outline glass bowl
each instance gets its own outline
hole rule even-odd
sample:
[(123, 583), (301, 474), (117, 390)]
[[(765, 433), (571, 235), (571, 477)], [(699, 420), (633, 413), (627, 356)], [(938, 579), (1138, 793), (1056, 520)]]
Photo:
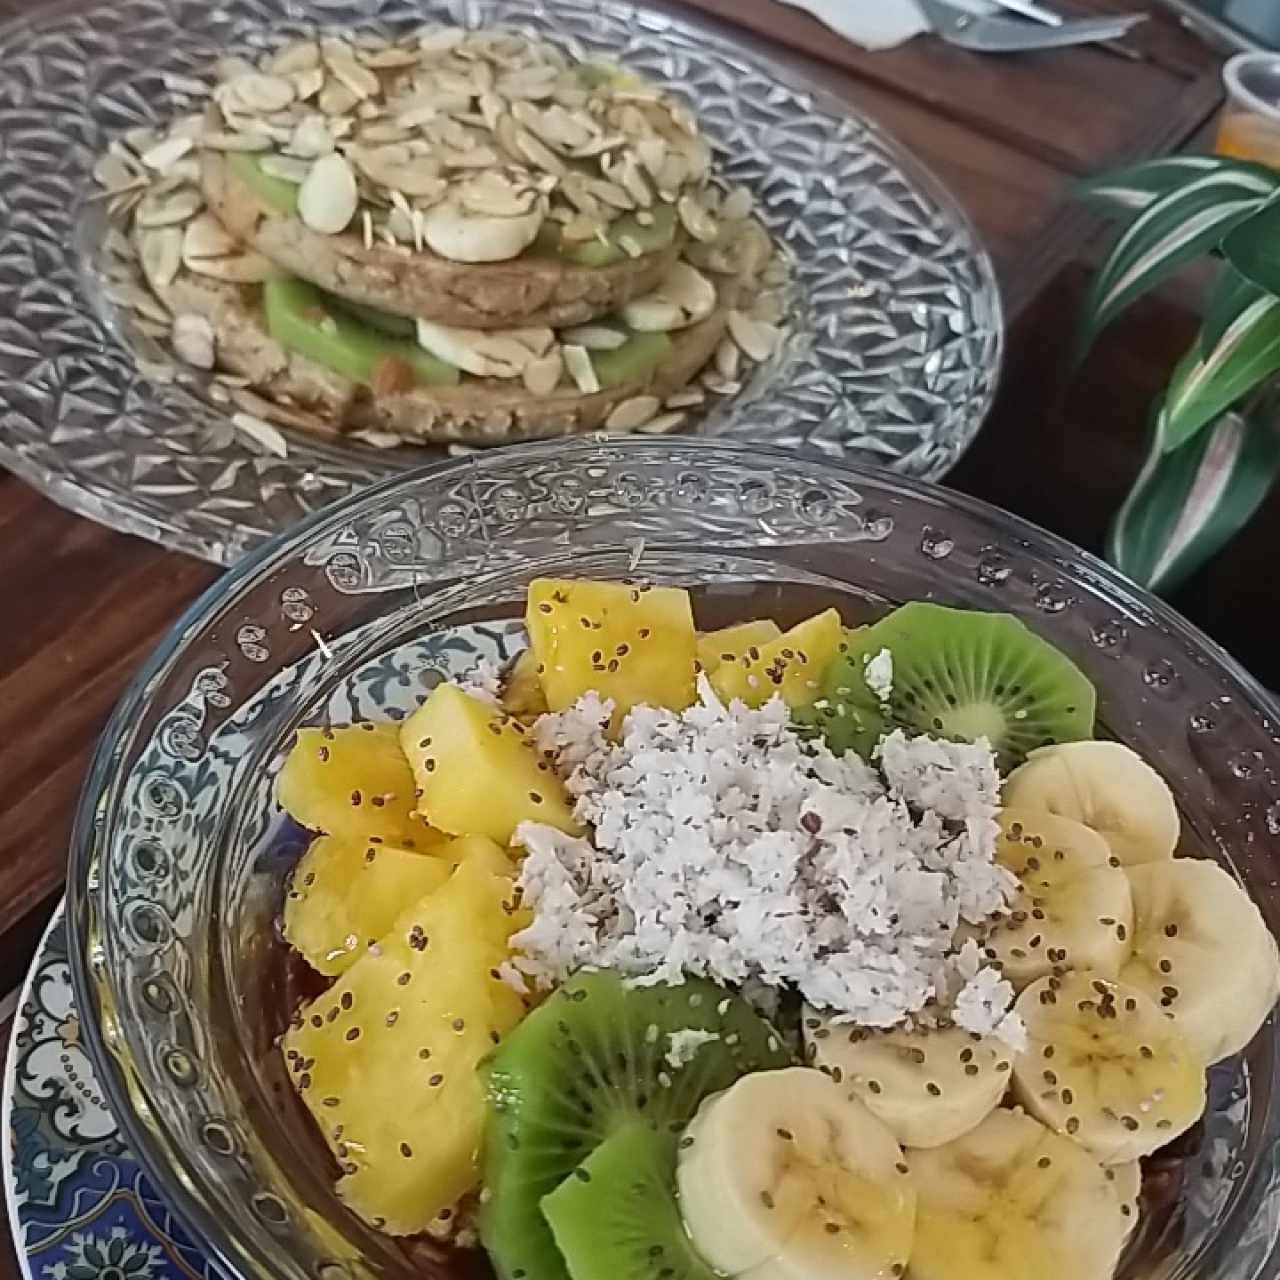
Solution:
[[(228, 1275), (318, 1280), (458, 1274), (458, 1261), (430, 1243), (404, 1248), (360, 1226), (333, 1196), (325, 1153), (277, 1069), (271, 1041), (296, 990), (273, 925), (283, 878), (304, 837), (273, 809), (272, 779), (298, 725), (406, 712), (439, 673), (513, 651), (525, 584), (537, 574), (628, 575), (694, 585), (703, 626), (766, 611), (785, 623), (832, 601), (856, 621), (894, 602), (921, 598), (1015, 613), (1077, 661), (1099, 685), (1102, 726), (1137, 749), (1169, 779), (1182, 807), (1185, 849), (1228, 864), (1280, 934), (1280, 783), (1275, 775), (1280, 709), (1231, 658), (1169, 610), (1093, 558), (1015, 518), (961, 496), (881, 473), (765, 449), (695, 440), (589, 438), (460, 459), (388, 481), (320, 514), (242, 561), (190, 608), (134, 682), (104, 733), (77, 816), (69, 877), (73, 977), (85, 1035), (112, 1106), (147, 1172)], [(1279, 1115), (1276, 1026), (1270, 1020), (1244, 1057), (1214, 1068), (1204, 1123), (1148, 1163), (1142, 1226), (1127, 1255), (1123, 1275), (1243, 1280), (1276, 1274)]]

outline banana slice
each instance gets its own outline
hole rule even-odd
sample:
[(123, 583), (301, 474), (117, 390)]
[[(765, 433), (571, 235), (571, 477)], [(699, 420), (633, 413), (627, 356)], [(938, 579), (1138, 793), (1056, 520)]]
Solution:
[(1131, 865), (1169, 858), (1177, 842), (1181, 825), (1171, 791), (1160, 775), (1127, 746), (1111, 741), (1079, 741), (1041, 748), (1030, 753), (1026, 762), (1013, 771), (1005, 783), (1003, 798), (1008, 807), (1046, 811), (1079, 821), (1102, 835), (1120, 864)]
[(1127, 1237), (1127, 1220), (1105, 1171), (1085, 1151), (1020, 1111), (997, 1109), (966, 1136), (935, 1149), (910, 1153), (912, 1177), (919, 1198), (915, 1242), (910, 1262), (912, 1280), (1110, 1280)]
[(1107, 980), (1086, 970), (1038, 980), (1021, 994), (1014, 1007), (1026, 1024), (1028, 1048), (1014, 1059), (1013, 1076), (1015, 1095), (1036, 1118), (1090, 1150), (1103, 1164), (1119, 1164), (1146, 1156), (1192, 1126), (1205, 1107), (1205, 1065), (1171, 1019), (1140, 989)]
[(1104, 1166), (1104, 1171), (1112, 1191), (1118, 1200), (1126, 1223), (1126, 1237), (1136, 1229), (1140, 1217), (1141, 1203), (1142, 1171), (1140, 1162), (1132, 1161), (1124, 1164), (1112, 1166)]
[(693, 1243), (706, 1261), (723, 1275), (761, 1280), (875, 1280), (903, 1274), (912, 1244), (916, 1202), (901, 1149), (883, 1124), (823, 1072), (803, 1067), (751, 1074), (703, 1102), (680, 1144), (677, 1181), (682, 1216)]
[(1241, 1050), (1251, 1041), (1280, 995), (1280, 961), (1275, 940), (1255, 904), (1224, 869), (1208, 860), (1176, 859), (1127, 868), (1135, 906), (1134, 953), (1119, 975), (1123, 981), (1146, 992), (1171, 1017), (1201, 1059), (1210, 1064)]
[(955, 1028), (878, 1031), (832, 1024), (807, 1010), (804, 1022), (807, 1059), (864, 1104), (904, 1146), (927, 1148), (942, 1145), (973, 1129), (999, 1102), (1009, 1085), (1012, 1055), (996, 1040)]
[(1129, 954), (1133, 925), (1133, 909), (1129, 885), (1123, 870), (1112, 865), (1109, 846), (1100, 835), (1076, 821), (1046, 812), (1007, 808), (1000, 815), (1001, 835), (997, 844), (996, 859), (1019, 879), (1019, 888), (1008, 915), (996, 922), (985, 941), (988, 957), (1001, 963), (1004, 976), (1018, 988), (1063, 967), (1092, 969), (1114, 979)]

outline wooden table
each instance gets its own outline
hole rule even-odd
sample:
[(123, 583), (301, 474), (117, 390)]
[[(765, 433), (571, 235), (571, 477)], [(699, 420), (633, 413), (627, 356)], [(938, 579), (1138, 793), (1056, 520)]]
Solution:
[[(1141, 63), (1086, 49), (1002, 59), (977, 57), (928, 40), (873, 57), (843, 47), (808, 16), (765, 0), (697, 0), (698, 7), (769, 33), (782, 55), (875, 116), (917, 151), (960, 197), (996, 256), (1012, 326), (1007, 370), (995, 414), (949, 482), (1012, 509), (1094, 550), (1139, 461), (1145, 406), (1193, 330), (1192, 298), (1169, 292), (1136, 311), (1105, 340), (1081, 377), (1069, 383), (1062, 360), (1086, 276), (1080, 259), (1095, 228), (1068, 196), (1070, 178), (1118, 160), (1176, 149), (1202, 125), (1218, 103), (1218, 59), (1166, 19), (1150, 23), (1133, 41), (1145, 51)], [(216, 577), (217, 570), (64, 512), (0, 471), (0, 822), (0, 1021), (6, 1046), (13, 991), (22, 978), (41, 930), (61, 894), (70, 819), (94, 740), (126, 681), (184, 605)], [(1280, 682), (1280, 659), (1265, 627), (1269, 563), (1280, 532), (1280, 512), (1273, 508), (1216, 566), (1189, 586), (1178, 603), (1265, 679)], [(11, 1280), (14, 1260), (0, 1245), (0, 1280)], [(0, 18), (19, 9), (16, 0), (0, 0)], [(1120, 0), (1094, 0), (1091, 9), (1120, 8)]]

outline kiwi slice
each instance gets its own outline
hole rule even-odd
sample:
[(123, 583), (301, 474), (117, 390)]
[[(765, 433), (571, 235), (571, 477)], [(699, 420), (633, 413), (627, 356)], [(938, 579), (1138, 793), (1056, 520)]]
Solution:
[(312, 360), (353, 381), (373, 385), (380, 371), (390, 360), (398, 363), (402, 379), (412, 385), (456, 385), (461, 372), (407, 340), (397, 339), (368, 328), (334, 305), (325, 293), (296, 278), (282, 277), (268, 280), (263, 287), (268, 331), (282, 346)]
[(231, 172), (248, 186), (260, 200), (276, 211), (289, 215), (296, 214), (298, 186), (266, 173), (262, 169), (257, 155), (241, 152), (227, 152), (224, 157)]
[[(792, 1059), (776, 1032), (741, 998), (706, 980), (690, 979), (681, 985), (630, 986), (616, 973), (604, 971), (576, 975), (516, 1028), (493, 1055), (488, 1072), (489, 1119), (485, 1139), (485, 1199), (479, 1218), (480, 1237), (501, 1280), (565, 1280), (565, 1266), (540, 1205), (605, 1139), (639, 1119), (671, 1134), (679, 1134), (706, 1095), (724, 1089), (745, 1073), (786, 1065)], [(717, 1035), (673, 1066), (671, 1034), (693, 1029)]]
[[(1011, 615), (950, 608), (926, 602), (912, 602), (897, 609), (875, 624), (846, 634), (846, 651), (829, 667), (814, 721), (834, 751), (853, 750), (867, 758), (882, 734), (896, 727), (965, 742), (987, 737), (1004, 768), (1012, 767), (1038, 746), (1092, 737), (1096, 700), (1094, 686), (1073, 662)], [(865, 664), (885, 649), (891, 651), (893, 670), (892, 691), (884, 705), (866, 683)]]
[(633, 1122), (611, 1134), (559, 1187), (542, 1201), (542, 1209), (572, 1280), (716, 1280), (716, 1273), (697, 1255), (684, 1229), (673, 1189), (675, 1173), (677, 1136), (649, 1122)]
[(676, 227), (676, 213), (673, 206), (659, 203), (649, 210), (653, 220), (647, 225), (643, 225), (631, 214), (623, 215), (612, 222), (604, 239), (594, 239), (568, 245), (561, 243), (558, 254), (566, 260), (590, 267), (600, 267), (620, 261), (628, 256), (622, 244), (624, 239), (631, 239), (643, 255), (664, 249), (672, 243)]
[(601, 388), (608, 389), (642, 375), (658, 365), (669, 354), (672, 344), (667, 334), (659, 332), (635, 332), (630, 335), (625, 343), (611, 350), (595, 350), (588, 353)]

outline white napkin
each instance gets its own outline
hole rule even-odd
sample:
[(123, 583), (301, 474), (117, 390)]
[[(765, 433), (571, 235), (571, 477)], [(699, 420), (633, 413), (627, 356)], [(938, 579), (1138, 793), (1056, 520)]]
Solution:
[[(855, 44), (872, 51), (892, 48), (932, 29), (914, 0), (782, 0), (810, 13), (836, 33)], [(986, 0), (947, 0), (953, 7), (981, 15), (998, 11), (998, 6)]]

